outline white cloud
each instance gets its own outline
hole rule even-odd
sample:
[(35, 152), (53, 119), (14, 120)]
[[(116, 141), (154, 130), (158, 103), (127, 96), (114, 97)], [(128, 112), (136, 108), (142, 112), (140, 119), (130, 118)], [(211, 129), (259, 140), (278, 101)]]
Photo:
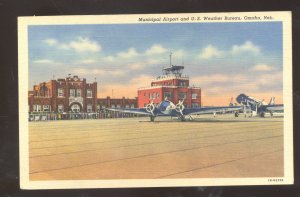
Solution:
[(274, 67), (264, 64), (257, 64), (259, 65), (256, 65), (250, 69), (253, 71), (270, 71), (274, 70)]
[(132, 64), (128, 67), (132, 70), (140, 70), (144, 68), (144, 65), (140, 63), (135, 63), (133, 64)]
[(148, 55), (153, 55), (165, 53), (167, 50), (167, 49), (162, 46), (158, 44), (155, 44), (150, 47), (150, 48), (145, 51), (145, 54)]
[(113, 56), (108, 56), (101, 58), (105, 61), (112, 62), (116, 60), (116, 59), (118, 59)]
[(101, 46), (95, 41), (90, 40), (89, 38), (83, 37), (79, 37), (75, 40), (71, 41), (68, 43), (61, 43), (56, 40), (51, 38), (44, 40), (44, 42), (50, 46), (54, 46), (60, 49), (68, 50), (72, 49), (78, 52), (98, 52), (101, 50)]
[(54, 63), (54, 61), (49, 59), (37, 59), (39, 60), (34, 60), (33, 63), (44, 64), (49, 64)]
[(180, 49), (179, 50), (175, 50), (173, 53), (173, 55), (177, 56), (179, 58), (183, 58), (186, 54), (184, 50)]
[(206, 94), (211, 96), (230, 95), (234, 96), (242, 92), (244, 92), (248, 94), (252, 93), (265, 94), (272, 92), (280, 91), (282, 87), (283, 76), (282, 72), (273, 72), (271, 73), (264, 73), (266, 74), (258, 73), (254, 73), (250, 75), (248, 74), (225, 74), (221, 73), (208, 75), (198, 76), (191, 78), (190, 83), (195, 85), (201, 87)]
[(51, 46), (53, 46), (57, 44), (58, 43), (57, 40), (51, 38), (49, 39), (44, 40), (45, 43)]
[(266, 87), (273, 86), (275, 84), (280, 84), (278, 83), (282, 84), (283, 78), (283, 73), (281, 72), (274, 72), (276, 73), (267, 74), (263, 74), (258, 77), (255, 81), (256, 85), (259, 86), (268, 86)]
[(151, 81), (153, 80), (153, 76), (142, 74), (144, 75), (141, 75), (131, 79), (129, 83), (130, 85), (131, 86), (137, 87), (135, 89), (142, 87), (149, 86)]
[(260, 53), (260, 47), (255, 45), (250, 41), (246, 41), (244, 44), (240, 45), (234, 45), (232, 48), (231, 52), (234, 54), (235, 54), (243, 52), (251, 52), (256, 54)]
[(211, 44), (205, 47), (201, 52), (199, 56), (202, 59), (208, 59), (216, 57), (222, 57), (226, 55), (232, 54), (236, 54), (243, 53), (247, 52), (255, 54), (259, 54), (261, 50), (259, 46), (255, 45), (250, 41), (247, 41), (240, 45), (233, 45), (230, 50), (224, 51), (220, 50), (215, 46), (211, 45)]
[(202, 59), (209, 59), (213, 57), (218, 57), (222, 56), (224, 52), (219, 50), (218, 48), (212, 45), (208, 45), (207, 47), (202, 50), (202, 52), (201, 52), (199, 57)]
[(78, 37), (76, 41), (72, 41), (69, 43), (69, 47), (74, 49), (75, 50), (79, 52), (86, 52), (84, 51), (91, 52), (97, 52), (101, 50), (101, 46), (95, 41), (93, 41), (88, 38)]
[(117, 53), (118, 57), (123, 58), (132, 58), (138, 56), (138, 54), (136, 50), (134, 49), (136, 48), (129, 48), (127, 51), (118, 53), (118, 55)]

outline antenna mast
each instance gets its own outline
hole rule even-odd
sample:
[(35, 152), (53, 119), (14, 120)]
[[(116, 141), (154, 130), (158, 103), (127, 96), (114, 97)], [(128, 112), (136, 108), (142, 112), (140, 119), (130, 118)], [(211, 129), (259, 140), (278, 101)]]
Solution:
[(170, 55), (170, 68), (172, 66), (171, 61), (172, 53), (171, 51), (169, 57)]

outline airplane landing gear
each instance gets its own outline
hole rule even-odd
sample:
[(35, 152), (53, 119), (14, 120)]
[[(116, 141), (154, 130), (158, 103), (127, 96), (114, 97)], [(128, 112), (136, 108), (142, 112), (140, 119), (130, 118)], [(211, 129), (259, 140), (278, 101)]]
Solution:
[(180, 115), (179, 117), (182, 122), (186, 121), (185, 116), (184, 115)]
[(153, 122), (154, 122), (155, 116), (150, 116), (150, 121)]

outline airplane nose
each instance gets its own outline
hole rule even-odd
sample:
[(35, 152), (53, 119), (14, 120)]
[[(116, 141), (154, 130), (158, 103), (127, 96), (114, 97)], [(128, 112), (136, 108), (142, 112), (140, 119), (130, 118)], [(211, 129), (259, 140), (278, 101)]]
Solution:
[(243, 96), (242, 95), (238, 95), (236, 99), (237, 102), (240, 103), (242, 102), (243, 98)]

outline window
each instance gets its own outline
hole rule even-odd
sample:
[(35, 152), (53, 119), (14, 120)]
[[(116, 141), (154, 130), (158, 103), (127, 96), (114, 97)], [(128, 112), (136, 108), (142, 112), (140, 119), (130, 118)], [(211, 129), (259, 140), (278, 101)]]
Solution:
[(115, 108), (115, 105), (113, 104), (112, 103), (111, 108)]
[(60, 104), (59, 106), (58, 104), (58, 112), (61, 112), (59, 113), (63, 112), (64, 108), (64, 106)]
[(97, 105), (97, 110), (99, 113), (100, 109), (100, 105)]
[(192, 103), (192, 108), (196, 108), (200, 106), (199, 105), (198, 103)]
[(186, 93), (182, 92), (179, 92), (179, 99), (181, 100), (186, 98)]
[(198, 95), (197, 97), (197, 93), (192, 93), (192, 99), (197, 99)]
[(76, 92), (76, 97), (81, 97), (81, 89), (77, 89)]
[(134, 104), (131, 104), (131, 108), (134, 108)]
[(93, 90), (89, 89), (87, 91), (87, 97), (92, 97), (92, 91)]
[(117, 104), (117, 108), (121, 108), (121, 105), (119, 104)]
[(70, 97), (75, 97), (75, 89), (70, 89)]
[(129, 108), (129, 105), (126, 105), (125, 108)]
[(33, 105), (33, 111), (37, 112), (41, 111), (41, 105)]
[(63, 97), (64, 96), (64, 92), (62, 88), (59, 88), (58, 91), (58, 97)]
[(179, 86), (183, 86), (182, 87), (186, 86), (186, 85), (185, 81), (180, 81), (179, 84)]
[(172, 93), (170, 92), (164, 92), (164, 98), (171, 99), (172, 99)]
[(152, 95), (152, 99), (155, 99), (156, 97), (156, 93), (153, 93)]
[(156, 93), (156, 98), (159, 98), (159, 93)]
[(43, 107), (43, 111), (50, 111), (50, 105), (44, 105)]
[(87, 105), (87, 112), (90, 112), (88, 113), (92, 112), (92, 105)]

